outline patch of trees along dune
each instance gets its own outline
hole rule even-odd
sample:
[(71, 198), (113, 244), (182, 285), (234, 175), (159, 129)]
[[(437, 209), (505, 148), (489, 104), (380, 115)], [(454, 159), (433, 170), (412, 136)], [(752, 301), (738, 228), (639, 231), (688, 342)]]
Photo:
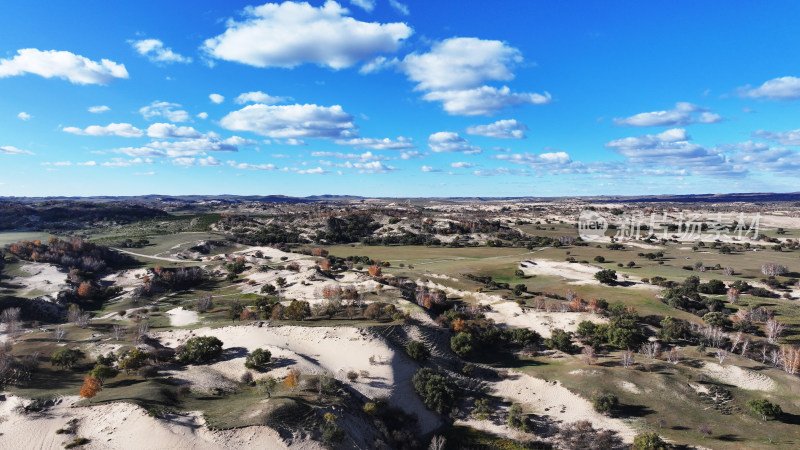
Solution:
[(86, 224), (92, 224), (98, 222), (112, 222), (117, 224), (137, 222), (146, 219), (169, 216), (165, 211), (130, 202), (99, 202), (50, 200), (31, 205), (14, 202), (0, 202), (0, 230), (19, 229), (79, 229), (86, 228)]

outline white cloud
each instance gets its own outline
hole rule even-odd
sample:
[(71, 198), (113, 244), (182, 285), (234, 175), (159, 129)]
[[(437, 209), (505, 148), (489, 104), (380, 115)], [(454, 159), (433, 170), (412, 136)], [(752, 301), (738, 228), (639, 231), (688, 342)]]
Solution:
[(218, 104), (222, 103), (224, 101), (225, 97), (219, 94), (213, 93), (209, 95), (209, 98), (213, 103)]
[(273, 104), (282, 102), (286, 100), (286, 97), (271, 96), (261, 91), (253, 91), (251, 92), (243, 93), (238, 96), (235, 100), (236, 104), (254, 103)]
[(424, 154), (418, 151), (407, 151), (409, 152), (405, 152), (401, 153), (401, 159), (405, 160), (414, 159), (419, 159), (424, 158), (428, 154)]
[(172, 162), (174, 165), (185, 166), (218, 166), (222, 165), (222, 161), (210, 156), (204, 158), (181, 157), (173, 159)]
[(327, 1), (323, 6), (316, 8), (308, 4), (287, 1), (279, 4), (269, 3), (255, 7), (248, 7), (244, 9), (245, 21), (239, 22), (230, 19), (223, 34), (205, 41), (203, 48), (206, 53), (214, 58), (238, 62), (258, 67), (276, 67), (291, 68), (307, 62), (336, 69), (348, 68), (360, 61), (372, 59), (376, 54), (396, 52), (404, 40), (414, 31), (404, 23), (390, 23), (384, 24), (359, 21), (347, 16), (348, 11), (333, 1)]
[(185, 110), (177, 109), (182, 106), (179, 104), (161, 101), (153, 101), (150, 105), (140, 108), (139, 112), (145, 119), (149, 120), (155, 117), (163, 117), (172, 122), (185, 122), (189, 120), (189, 114)]
[(433, 168), (434, 167), (422, 165), (420, 169), (421, 171), (426, 173), (441, 172), (441, 170)]
[(523, 169), (519, 169), (499, 168), (493, 168), (495, 169), (479, 170), (473, 171), (473, 175), (485, 177), (488, 176), (511, 176), (509, 175), (525, 176), (529, 175), (529, 172)]
[(152, 176), (156, 175), (156, 172), (152, 171), (148, 172), (139, 172), (135, 173), (135, 175), (140, 176)]
[(20, 154), (32, 155), (35, 154), (27, 150), (23, 150), (15, 147), (13, 146), (0, 146), (0, 154), (9, 154), (11, 155)]
[(132, 137), (140, 137), (144, 135), (143, 131), (135, 127), (129, 123), (110, 123), (109, 125), (103, 126), (95, 125), (89, 126), (84, 129), (73, 127), (65, 127), (62, 131), (73, 134), (87, 136), (109, 136)]
[(33, 116), (23, 111), (23, 112), (18, 113), (17, 116), (20, 119), (24, 121), (30, 120)]
[(386, 69), (392, 67), (397, 66), (400, 62), (396, 57), (389, 59), (383, 56), (379, 56), (366, 63), (359, 69), (359, 73), (364, 74), (369, 74), (378, 72)]
[(371, 152), (367, 152), (360, 154), (348, 154), (337, 152), (312, 152), (311, 156), (318, 157), (334, 158), (338, 159), (359, 160), (363, 162), (370, 161), (385, 161), (390, 158), (380, 155), (376, 155)]
[(466, 128), (466, 133), (473, 135), (477, 135), (482, 136), (501, 139), (522, 139), (526, 138), (524, 131), (528, 130), (528, 127), (524, 124), (513, 119), (506, 120), (502, 120), (486, 125), (482, 125), (470, 126)]
[(375, 0), (350, 0), (350, 3), (358, 7), (363, 9), (368, 12), (372, 12), (374, 10), (375, 4)]
[(278, 168), (273, 164), (256, 164), (242, 163), (238, 163), (234, 161), (227, 161), (227, 164), (231, 167), (242, 170), (251, 170), (272, 171)]
[(125, 66), (103, 58), (99, 63), (67, 51), (42, 51), (32, 48), (18, 50), (16, 55), (11, 59), (0, 59), (0, 78), (22, 75), (29, 73), (39, 75), (46, 78), (58, 77), (76, 84), (99, 84), (104, 85), (117, 79), (127, 79), (129, 76)]
[(792, 100), (800, 98), (800, 78), (791, 76), (785, 76), (768, 80), (759, 87), (751, 89), (749, 85), (739, 89), (740, 94), (745, 97), (756, 98), (764, 98), (772, 100)]
[(401, 14), (404, 15), (408, 16), (410, 13), (408, 6), (401, 2), (397, 0), (389, 0), (389, 3), (391, 7)]
[(428, 101), (441, 101), (446, 112), (452, 115), (474, 116), (481, 115), (492, 115), (507, 107), (524, 104), (546, 104), (551, 102), (551, 96), (547, 91), (543, 94), (533, 93), (513, 93), (506, 85), (499, 89), (489, 86), (482, 86), (477, 88), (464, 90), (434, 91), (426, 93), (422, 98)]
[(237, 139), (220, 140), (212, 137), (207, 136), (199, 139), (188, 139), (177, 141), (155, 141), (141, 147), (133, 147), (119, 148), (112, 151), (114, 152), (136, 157), (161, 157), (180, 158), (200, 156), (204, 155), (209, 152), (238, 152)]
[(481, 148), (470, 144), (469, 141), (461, 137), (456, 132), (443, 132), (445, 131), (431, 134), (428, 139), (428, 144), (431, 150), (438, 153), (445, 152), (445, 153), (460, 152), (467, 154), (478, 154), (482, 152)]
[(372, 174), (383, 173), (388, 173), (397, 170), (395, 167), (385, 165), (382, 161), (373, 161), (372, 162), (358, 163), (352, 163), (352, 167), (358, 169), (358, 173), (368, 173)]
[(208, 117), (208, 113), (204, 112), (200, 112), (195, 116), (201, 119), (207, 119)]
[(111, 158), (111, 161), (106, 162), (102, 163), (102, 166), (107, 167), (128, 167), (133, 165), (144, 164), (152, 164), (154, 160), (147, 158), (140, 158), (138, 157), (133, 159), (127, 160), (123, 158)]
[(312, 169), (297, 170), (296, 173), (301, 174), (326, 174), (331, 172), (320, 167), (316, 167), (318, 168)]
[(96, 106), (92, 106), (88, 108), (89, 113), (100, 114), (111, 110), (111, 108), (105, 105), (100, 105)]
[(571, 157), (565, 152), (552, 152), (537, 154), (525, 152), (525, 153), (502, 154), (493, 156), (494, 159), (506, 161), (517, 164), (525, 165), (532, 168), (541, 169), (556, 169), (572, 163)]
[(478, 164), (467, 162), (455, 162), (450, 164), (450, 167), (457, 168), (472, 168), (478, 166)]
[(381, 139), (373, 138), (356, 138), (344, 140), (336, 140), (335, 143), (344, 146), (350, 146), (356, 148), (365, 148), (377, 150), (399, 150), (415, 148), (416, 146), (411, 138), (407, 138), (402, 136), (393, 141), (388, 138)]
[(337, 105), (326, 107), (312, 104), (274, 105), (254, 104), (232, 112), (221, 119), (220, 124), (229, 130), (242, 131), (248, 131), (272, 138), (349, 138), (355, 134), (356, 127), (353, 121), (353, 117), (342, 110), (341, 106)]
[(753, 137), (758, 137), (767, 140), (776, 141), (782, 145), (795, 146), (800, 146), (800, 129), (781, 132), (776, 132), (764, 130), (759, 130), (753, 133)]
[(423, 54), (413, 53), (406, 56), (402, 62), (402, 68), (411, 80), (417, 83), (417, 90), (458, 90), (478, 87), (488, 80), (507, 81), (514, 78), (512, 67), (523, 60), (520, 51), (500, 41), (461, 37), (448, 39), (434, 44), (429, 52)]
[[(613, 120), (617, 125), (642, 127), (661, 126), (684, 126), (696, 123), (717, 123), (723, 120), (722, 117), (717, 114), (709, 112), (708, 108), (704, 108), (687, 102), (678, 102), (673, 109), (669, 110), (640, 113), (626, 118), (617, 118)], [(698, 115), (693, 114), (700, 112)]]
[(145, 40), (129, 41), (131, 45), (139, 54), (148, 58), (151, 62), (158, 63), (190, 63), (192, 59), (176, 53), (170, 48), (164, 47), (163, 42), (157, 39), (143, 39)]
[(484, 85), (488, 81), (508, 81), (514, 78), (513, 68), (524, 60), (519, 50), (500, 41), (458, 37), (434, 43), (430, 51), (423, 54), (413, 53), (406, 56), (400, 66), (409, 79), (417, 83), (416, 90), (427, 91), (423, 98), (428, 101), (440, 101), (448, 113), (458, 115), (490, 115), (506, 107), (523, 104), (545, 104), (551, 101), (550, 93), (515, 93), (507, 85), (500, 88)]
[(95, 161), (85, 161), (87, 162), (82, 162), (76, 164), (79, 166), (97, 166), (97, 162)]
[(201, 137), (203, 134), (191, 127), (182, 127), (167, 123), (154, 123), (147, 128), (147, 136), (154, 138), (167, 138), (184, 139), (188, 138), (192, 139)]

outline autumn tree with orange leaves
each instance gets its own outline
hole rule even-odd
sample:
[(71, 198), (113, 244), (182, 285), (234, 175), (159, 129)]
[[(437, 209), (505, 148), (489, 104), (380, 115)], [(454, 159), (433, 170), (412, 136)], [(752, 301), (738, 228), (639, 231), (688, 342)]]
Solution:
[(379, 265), (375, 264), (375, 265), (369, 267), (368, 269), (368, 273), (372, 276), (376, 277), (381, 276), (382, 272), (381, 268)]
[(79, 393), (80, 397), (89, 399), (90, 403), (93, 397), (102, 389), (100, 379), (94, 376), (86, 376), (83, 384), (81, 388)]
[(288, 374), (284, 380), (284, 385), (294, 393), (294, 389), (298, 386), (299, 382), (300, 374), (299, 370), (295, 369), (291, 369)]

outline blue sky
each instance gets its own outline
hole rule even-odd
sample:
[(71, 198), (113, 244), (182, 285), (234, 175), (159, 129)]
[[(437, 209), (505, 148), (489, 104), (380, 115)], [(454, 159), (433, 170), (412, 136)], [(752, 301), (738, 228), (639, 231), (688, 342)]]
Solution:
[(620, 2), (344, 0), (339, 2), (255, 3), (230, 1), (160, 2), (94, 2), (8, 3), (0, 20), (0, 162), (0, 196), (183, 194), (346, 194), (372, 196), (516, 196), (793, 191), (800, 164), (800, 37), (796, 25), (798, 2)]

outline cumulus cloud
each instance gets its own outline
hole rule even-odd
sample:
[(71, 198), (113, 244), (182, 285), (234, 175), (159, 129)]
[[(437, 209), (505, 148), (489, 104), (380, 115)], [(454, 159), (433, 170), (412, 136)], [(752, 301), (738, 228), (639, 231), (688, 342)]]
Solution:
[(420, 169), (423, 172), (428, 173), (441, 172), (441, 170), (433, 168), (434, 167), (422, 165)]
[(148, 58), (151, 62), (158, 63), (163, 63), (167, 64), (172, 63), (190, 63), (193, 59), (181, 55), (173, 51), (171, 48), (165, 47), (162, 41), (157, 39), (145, 39), (143, 40), (136, 40), (128, 41), (131, 45), (139, 54)]
[(253, 103), (272, 104), (279, 103), (284, 101), (287, 99), (284, 97), (272, 96), (265, 93), (261, 91), (253, 91), (251, 92), (243, 93), (238, 96), (234, 101), (238, 104)]
[(375, 0), (350, 0), (350, 3), (358, 7), (363, 9), (368, 12), (372, 12), (374, 10), (375, 4)]
[(745, 86), (739, 89), (740, 95), (751, 98), (763, 98), (773, 100), (792, 100), (800, 98), (800, 78), (791, 76), (786, 76), (782, 77), (776, 78), (767, 81), (757, 88), (752, 88), (749, 86)]
[(105, 105), (99, 105), (97, 106), (92, 106), (88, 108), (88, 112), (95, 114), (100, 114), (111, 110), (111, 108)]
[(479, 164), (467, 162), (455, 162), (450, 164), (451, 167), (456, 168), (470, 168), (477, 167)]
[(800, 168), (800, 153), (784, 148), (778, 148), (769, 146), (763, 143), (756, 143), (749, 141), (729, 146), (729, 147), (735, 151), (731, 156), (732, 161), (739, 166), (762, 172), (770, 172), (785, 175), (795, 175)]
[(124, 65), (116, 63), (107, 59), (101, 59), (100, 63), (67, 51), (57, 51), (53, 50), (43, 51), (31, 48), (17, 50), (17, 55), (10, 59), (0, 59), (0, 78), (23, 75), (28, 73), (39, 75), (46, 78), (51, 78), (55, 77), (68, 80), (75, 84), (99, 84), (104, 85), (118, 79), (127, 79), (129, 75)]
[(320, 167), (318, 167), (313, 169), (309, 169), (297, 170), (296, 173), (301, 174), (327, 174), (331, 172)]
[(397, 66), (400, 62), (396, 57), (390, 59), (383, 56), (379, 56), (370, 61), (366, 63), (359, 69), (359, 73), (364, 74), (369, 74), (378, 72), (386, 69), (392, 67)]
[(475, 116), (482, 115), (487, 116), (492, 115), (507, 107), (525, 104), (545, 104), (550, 103), (551, 97), (549, 93), (540, 94), (536, 93), (514, 93), (506, 86), (499, 88), (488, 86), (482, 86), (474, 89), (445, 91), (434, 91), (426, 93), (423, 97), (427, 101), (442, 101), (444, 110), (452, 115)]
[(208, 113), (204, 112), (200, 112), (195, 116), (201, 119), (207, 119), (208, 117)]
[(351, 115), (346, 113), (339, 105), (327, 107), (312, 104), (274, 105), (254, 104), (232, 112), (223, 117), (220, 123), (224, 128), (237, 131), (248, 131), (272, 138), (348, 138), (354, 136), (356, 128)]
[(524, 131), (528, 130), (528, 127), (524, 124), (513, 119), (509, 119), (507, 120), (501, 120), (490, 124), (470, 126), (466, 128), (466, 133), (473, 135), (477, 135), (482, 136), (501, 139), (522, 139), (526, 138)]
[(550, 93), (515, 93), (507, 85), (499, 88), (483, 84), (488, 81), (508, 81), (514, 78), (513, 68), (524, 60), (519, 50), (500, 41), (458, 37), (434, 43), (429, 53), (413, 53), (406, 56), (399, 66), (409, 79), (417, 83), (416, 90), (427, 91), (422, 98), (428, 101), (440, 101), (448, 113), (456, 115), (491, 115), (506, 107), (523, 104), (542, 104), (551, 102)]
[(229, 20), (223, 34), (205, 41), (203, 49), (212, 58), (238, 62), (258, 67), (275, 67), (292, 68), (307, 62), (336, 69), (348, 68), (360, 61), (371, 60), (376, 54), (396, 52), (404, 40), (414, 31), (404, 23), (385, 23), (363, 22), (347, 16), (348, 10), (332, 0), (317, 8), (305, 3), (287, 2), (281, 3), (267, 3), (260, 6), (244, 8), (245, 20), (240, 22)]
[(461, 137), (456, 132), (446, 132), (444, 131), (431, 134), (428, 139), (428, 144), (431, 150), (438, 153), (448, 153), (459, 152), (467, 154), (478, 154), (482, 152), (482, 148), (470, 144), (469, 141)]
[(23, 112), (18, 113), (17, 116), (20, 119), (24, 121), (30, 120), (33, 116), (23, 111)]
[(407, 138), (401, 136), (394, 141), (388, 138), (381, 139), (373, 138), (357, 138), (342, 140), (344, 139), (336, 140), (336, 144), (344, 146), (350, 146), (356, 148), (365, 148), (377, 150), (401, 150), (415, 148), (416, 146), (411, 138)]
[(493, 156), (494, 159), (502, 160), (517, 164), (527, 165), (532, 168), (554, 168), (566, 165), (572, 163), (572, 160), (568, 153), (563, 152), (551, 152), (538, 154), (525, 152), (526, 153), (502, 154)]
[(781, 132), (776, 132), (764, 130), (759, 130), (753, 133), (753, 137), (758, 137), (766, 140), (775, 141), (782, 145), (795, 146), (800, 146), (800, 129)]
[[(198, 139), (187, 139), (176, 141), (155, 141), (141, 147), (128, 147), (115, 149), (113, 152), (135, 157), (159, 157), (174, 158), (204, 156), (209, 152), (237, 152), (239, 147), (238, 143), (240, 138), (223, 140), (210, 136), (206, 136)], [(252, 141), (245, 141), (248, 143)]]
[(204, 158), (182, 157), (173, 159), (172, 162), (174, 165), (185, 166), (221, 166), (223, 162), (211, 156), (207, 156), (209, 157)]
[(129, 123), (110, 123), (109, 125), (103, 126), (95, 125), (89, 126), (84, 129), (73, 127), (64, 127), (62, 131), (73, 134), (87, 136), (109, 136), (132, 137), (140, 137), (144, 135), (143, 131), (135, 127)]
[(514, 169), (504, 168), (496, 168), (483, 170), (479, 170), (473, 171), (473, 175), (485, 177), (490, 176), (511, 176), (509, 175), (525, 176), (529, 175), (529, 172), (523, 169)]
[(640, 113), (626, 118), (617, 118), (613, 120), (617, 125), (643, 127), (658, 126), (684, 126), (696, 123), (705, 123), (705, 124), (722, 122), (723, 118), (720, 115), (710, 112), (708, 108), (704, 108), (687, 102), (678, 102), (673, 109), (669, 110), (657, 111)]
[(643, 135), (614, 140), (607, 143), (606, 147), (626, 157), (627, 163), (646, 167), (647, 169), (681, 167), (693, 173), (716, 176), (730, 176), (741, 175), (747, 171), (743, 168), (734, 166), (728, 158), (720, 152), (689, 141), (690, 137), (683, 128), (674, 128), (655, 135)]
[(147, 136), (154, 138), (170, 138), (177, 139), (198, 138), (202, 136), (200, 132), (191, 127), (183, 127), (168, 123), (154, 123), (147, 128)]
[(0, 146), (0, 154), (16, 155), (20, 154), (32, 155), (35, 154), (27, 150), (23, 150), (15, 147), (13, 146)]
[(209, 98), (213, 103), (218, 104), (222, 103), (224, 101), (225, 97), (219, 94), (213, 93), (209, 95)]
[(235, 161), (227, 161), (227, 164), (231, 167), (242, 170), (272, 171), (278, 168), (273, 164), (258, 164), (242, 163), (238, 163)]
[(389, 0), (389, 3), (391, 7), (401, 14), (407, 16), (411, 13), (407, 5), (397, 0)]
[(385, 161), (390, 158), (380, 155), (376, 155), (371, 152), (367, 152), (360, 154), (349, 154), (338, 152), (312, 152), (311, 156), (317, 157), (321, 157), (341, 159), (355, 160), (366, 161)]
[(428, 155), (417, 151), (407, 151), (409, 152), (405, 152), (401, 153), (401, 159), (405, 160), (414, 159), (419, 159), (423, 158)]
[(182, 106), (179, 104), (161, 101), (153, 101), (150, 105), (140, 108), (139, 112), (145, 119), (149, 120), (156, 117), (163, 117), (172, 122), (185, 122), (189, 120), (189, 114), (185, 110), (179, 109)]
[(416, 82), (418, 90), (457, 90), (477, 87), (489, 80), (507, 81), (514, 78), (512, 67), (523, 60), (520, 51), (500, 41), (458, 37), (434, 43), (430, 51), (422, 54), (411, 53), (402, 60), (402, 69), (412, 81)]

